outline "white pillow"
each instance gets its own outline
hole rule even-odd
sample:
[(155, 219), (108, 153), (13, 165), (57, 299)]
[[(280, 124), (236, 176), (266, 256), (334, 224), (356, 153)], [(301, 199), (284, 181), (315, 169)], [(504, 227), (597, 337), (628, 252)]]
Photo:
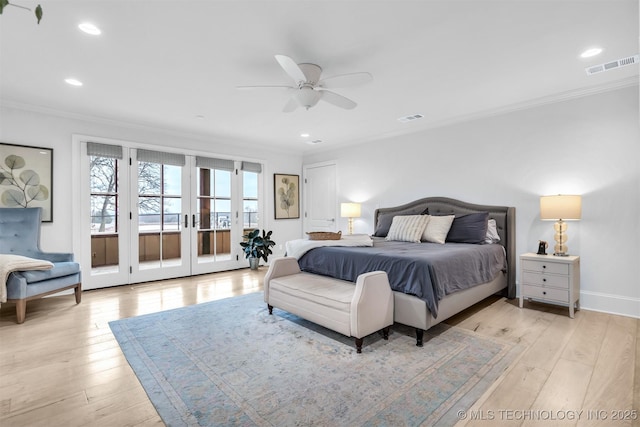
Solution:
[(438, 216), (432, 215), (427, 215), (430, 217), (421, 238), (423, 241), (444, 244), (448, 233), (455, 217), (455, 215)]
[(400, 215), (394, 217), (388, 233), (385, 240), (396, 241), (403, 241), (419, 243), (422, 235), (429, 221), (429, 215), (408, 215), (404, 216)]
[(489, 219), (488, 222), (487, 232), (485, 240), (485, 243), (489, 244), (492, 243), (497, 243), (501, 240), (497, 231), (497, 227), (495, 219)]

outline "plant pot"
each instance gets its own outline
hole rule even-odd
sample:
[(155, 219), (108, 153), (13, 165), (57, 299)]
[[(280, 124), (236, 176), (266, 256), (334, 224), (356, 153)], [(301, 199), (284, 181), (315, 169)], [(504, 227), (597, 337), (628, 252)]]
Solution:
[(250, 257), (249, 259), (248, 257), (250, 269), (253, 270), (257, 270), (259, 266), (259, 264), (260, 258), (258, 258)]

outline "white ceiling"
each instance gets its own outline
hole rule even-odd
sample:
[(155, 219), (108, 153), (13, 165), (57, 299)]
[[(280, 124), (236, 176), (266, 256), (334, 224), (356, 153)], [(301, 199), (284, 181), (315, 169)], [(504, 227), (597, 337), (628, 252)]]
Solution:
[[(220, 141), (267, 144), (279, 149), (309, 151), (361, 142), (552, 101), (639, 83), (637, 64), (588, 77), (583, 68), (638, 53), (638, 2), (626, 0), (442, 1), (266, 1), (197, 1), (41, 0), (44, 16), (40, 26), (30, 12), (9, 6), (0, 17), (0, 99), (5, 105), (46, 111), (50, 109), (91, 118), (159, 128)], [(353, 110), (344, 110), (323, 102), (309, 110), (281, 113), (289, 95), (276, 90), (240, 91), (237, 85), (292, 84), (274, 58), (274, 54), (286, 54), (297, 61), (321, 64), (324, 76), (363, 71), (373, 74), (373, 81), (363, 86), (334, 90), (360, 104)], [(88, 36), (76, 27), (87, 20), (102, 29), (102, 36)], [(583, 50), (596, 45), (605, 49), (601, 55), (587, 60), (578, 57)], [(397, 118), (418, 113), (425, 118), (402, 124)], [(77, 89), (63, 82), (71, 76), (85, 84)], [(38, 0), (10, 0), (34, 8)], [(304, 143), (310, 138), (324, 141), (316, 146)]]

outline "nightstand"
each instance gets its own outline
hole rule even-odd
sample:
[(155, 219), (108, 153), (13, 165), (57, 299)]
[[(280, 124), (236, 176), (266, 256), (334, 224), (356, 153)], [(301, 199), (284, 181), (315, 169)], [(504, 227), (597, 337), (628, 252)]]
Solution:
[(570, 318), (574, 318), (574, 308), (579, 311), (580, 285), (580, 256), (568, 256), (540, 255), (533, 253), (520, 254), (521, 274), (521, 283), (519, 303), (521, 309), (525, 298), (556, 304), (568, 305)]

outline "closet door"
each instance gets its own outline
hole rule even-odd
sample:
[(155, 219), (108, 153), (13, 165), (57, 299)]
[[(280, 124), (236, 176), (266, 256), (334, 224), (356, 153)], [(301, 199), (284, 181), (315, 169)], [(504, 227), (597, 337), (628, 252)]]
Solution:
[(326, 164), (309, 165), (304, 167), (304, 192), (305, 196), (304, 217), (304, 231), (327, 231), (332, 232), (337, 231), (337, 222), (336, 181), (336, 165), (332, 163)]

